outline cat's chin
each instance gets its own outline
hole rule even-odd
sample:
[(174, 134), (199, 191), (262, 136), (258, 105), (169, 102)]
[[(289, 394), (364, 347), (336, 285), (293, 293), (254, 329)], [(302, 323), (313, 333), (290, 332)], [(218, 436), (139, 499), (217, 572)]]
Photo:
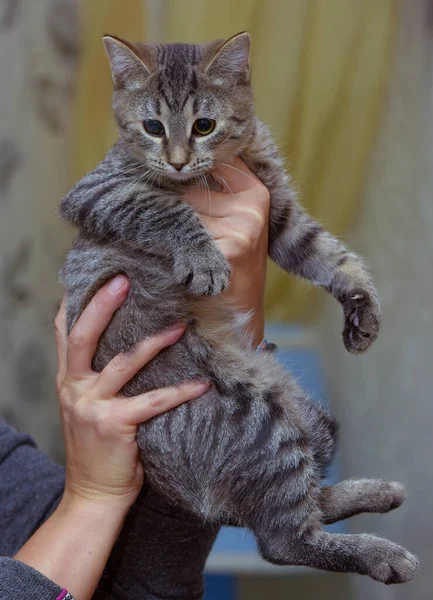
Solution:
[(178, 172), (174, 173), (170, 172), (165, 174), (165, 177), (173, 182), (186, 182), (191, 181), (197, 177), (197, 174), (189, 173)]

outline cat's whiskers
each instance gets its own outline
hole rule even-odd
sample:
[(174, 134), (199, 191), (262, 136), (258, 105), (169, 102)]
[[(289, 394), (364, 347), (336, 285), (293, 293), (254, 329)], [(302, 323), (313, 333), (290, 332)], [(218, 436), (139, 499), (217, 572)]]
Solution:
[(140, 175), (138, 178), (134, 179), (132, 183), (129, 184), (123, 195), (121, 202), (122, 207), (130, 200), (132, 191), (133, 191), (136, 186), (139, 185), (144, 178), (150, 171), (150, 169), (145, 172), (145, 173)]
[[(236, 197), (228, 183), (220, 174), (220, 178), (227, 187), (229, 190), (233, 198), (235, 207), (236, 207)], [(236, 213), (235, 218), (235, 223), (238, 217), (238, 216)]]
[[(155, 170), (149, 169), (137, 179), (133, 183), (134, 186), (138, 185), (139, 183), (144, 183), (145, 186), (151, 187), (152, 183), (151, 181), (155, 174)], [(132, 189), (125, 197), (122, 203), (123, 205), (129, 200)], [(134, 223), (138, 217), (138, 215), (135, 215), (133, 223), (131, 223), (132, 230)], [(139, 250), (141, 249), (141, 245), (137, 245), (134, 249)], [(143, 179), (147, 176), (146, 180), (143, 182)]]
[[(131, 164), (117, 172), (115, 174), (116, 177), (124, 175), (128, 175), (134, 173), (135, 170), (141, 166), (145, 166), (143, 162), (136, 162)], [(132, 186), (136, 184), (143, 175), (139, 174), (136, 179), (133, 180), (128, 186), (125, 192), (125, 196), (122, 202), (122, 206), (127, 200), (131, 185)], [(146, 171), (145, 174), (149, 172), (150, 171)]]
[[(212, 213), (212, 203), (210, 191), (205, 175), (202, 173), (199, 174), (201, 179), (204, 183), (204, 189), (208, 191), (209, 202), (210, 206), (210, 216), (212, 216), (211, 211)], [(198, 210), (200, 211), (202, 209), (206, 202), (206, 196)]]
[(140, 162), (136, 162), (130, 164), (122, 169), (119, 170), (114, 173), (115, 176), (119, 176), (134, 172), (135, 171), (140, 167), (143, 166), (144, 168), (145, 164)]
[(203, 173), (202, 175), (204, 180), (205, 186), (206, 190), (207, 188), (209, 202), (210, 208), (210, 216), (213, 216), (211, 215), (212, 203), (212, 199), (210, 187), (205, 175)]
[[(127, 176), (134, 173), (138, 167), (143, 166), (144, 166), (144, 164), (140, 162), (136, 162), (136, 163), (129, 164), (129, 165), (113, 173), (113, 179), (115, 180), (119, 178), (120, 177)], [(120, 184), (124, 182), (118, 182)]]
[(227, 164), (220, 161), (215, 161), (218, 163), (222, 165), (232, 169), (242, 174), (252, 180), (255, 184), (257, 183), (255, 179), (248, 174), (243, 171), (242, 170), (232, 166), (232, 165)]
[(220, 178), (226, 186), (230, 192), (233, 198), (235, 205), (236, 203), (236, 199), (235, 195), (232, 190), (227, 181), (221, 176), (220, 177)]
[(150, 187), (152, 187), (153, 186), (158, 175), (158, 171), (156, 170), (155, 169), (150, 179)]
[(131, 197), (131, 195), (136, 186), (139, 185), (144, 178), (149, 172), (149, 170), (142, 174), (131, 182), (126, 189), (124, 193), (124, 196), (122, 202), (122, 207)]

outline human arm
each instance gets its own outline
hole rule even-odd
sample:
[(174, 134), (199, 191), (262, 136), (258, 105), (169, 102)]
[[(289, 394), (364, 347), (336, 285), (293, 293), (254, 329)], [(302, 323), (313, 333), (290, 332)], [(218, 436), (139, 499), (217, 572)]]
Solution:
[(5, 600), (30, 597), (35, 600), (56, 600), (61, 592), (61, 588), (37, 571), (26, 565), (11, 558), (55, 509), (61, 498), (64, 487), (64, 469), (50, 460), (48, 456), (36, 448), (35, 442), (27, 435), (19, 433), (4, 421), (0, 419), (0, 588), (0, 599)]
[[(132, 354), (118, 356), (99, 374), (92, 371), (91, 363), (100, 335), (127, 295), (129, 284), (124, 276), (119, 276), (100, 290), (87, 307), (67, 338), (64, 309), (60, 311), (56, 324), (59, 363), (58, 390), (67, 457), (65, 490), (60, 504), (51, 516), (18, 552), (15, 558), (71, 592), (77, 600), (86, 600), (92, 596), (127, 513), (142, 487), (143, 471), (135, 439), (137, 424), (202, 394), (209, 387), (202, 382), (191, 382), (175, 388), (167, 388), (132, 398), (118, 397), (119, 389), (163, 348), (176, 342), (186, 329), (184, 324), (143, 341)], [(121, 287), (112, 286), (117, 281)]]
[(224, 292), (224, 297), (241, 311), (251, 313), (250, 327), (254, 337), (254, 342), (257, 346), (263, 340), (264, 330), (264, 295), (266, 275), (270, 202), (270, 195), (264, 184), (251, 172), (243, 161), (238, 158), (230, 165), (221, 166), (212, 173), (215, 181), (221, 185), (222, 191), (215, 191), (194, 187), (189, 189), (185, 199), (194, 207), (203, 223), (228, 261), (232, 270), (229, 289)]

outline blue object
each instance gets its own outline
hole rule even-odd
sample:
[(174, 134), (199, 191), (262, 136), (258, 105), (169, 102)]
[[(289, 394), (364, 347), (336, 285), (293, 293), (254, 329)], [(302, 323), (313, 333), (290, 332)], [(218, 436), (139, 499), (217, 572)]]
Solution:
[(232, 576), (216, 575), (209, 574), (205, 576), (205, 589), (204, 600), (235, 600), (237, 595), (236, 586), (236, 578)]

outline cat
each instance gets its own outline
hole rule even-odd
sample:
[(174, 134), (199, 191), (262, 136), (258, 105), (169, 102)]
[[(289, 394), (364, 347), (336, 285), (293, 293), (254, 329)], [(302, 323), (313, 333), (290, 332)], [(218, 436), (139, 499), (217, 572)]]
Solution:
[(121, 137), (98, 167), (82, 179), (61, 201), (61, 216), (80, 230), (60, 274), (67, 296), (67, 322), (68, 332), (97, 289), (120, 272), (130, 278), (130, 293), (101, 338), (92, 365), (100, 372), (115, 355), (129, 351), (141, 340), (183, 319), (189, 327), (178, 343), (166, 349), (123, 388), (128, 396), (195, 378), (212, 381), (212, 386), (200, 399), (181, 406), (140, 425), (137, 436), (148, 484), (171, 502), (211, 523), (225, 523), (249, 527), (255, 534), (262, 557), (274, 564), (310, 566), (325, 570), (365, 574), (386, 584), (409, 581), (417, 570), (418, 560), (402, 547), (372, 535), (340, 535), (324, 531), (321, 526), (363, 512), (386, 512), (401, 505), (406, 494), (401, 484), (379, 480), (348, 480), (329, 487), (321, 483), (336, 450), (337, 424), (331, 416), (304, 393), (271, 352), (256, 353), (244, 317), (218, 296), (229, 285), (230, 267), (194, 211), (183, 199), (185, 188), (199, 175), (207, 176), (213, 167), (240, 156), (270, 191), (269, 256), (285, 270), (305, 278), (328, 290), (342, 305), (344, 316), (343, 341), (350, 353), (364, 352), (378, 335), (382, 313), (374, 285), (360, 258), (352, 253), (302, 210), (296, 199), (281, 158), (267, 127), (255, 116), (249, 64), (250, 36), (245, 32), (228, 39), (201, 44), (133, 44), (110, 35), (103, 37), (114, 84), (113, 109)]

